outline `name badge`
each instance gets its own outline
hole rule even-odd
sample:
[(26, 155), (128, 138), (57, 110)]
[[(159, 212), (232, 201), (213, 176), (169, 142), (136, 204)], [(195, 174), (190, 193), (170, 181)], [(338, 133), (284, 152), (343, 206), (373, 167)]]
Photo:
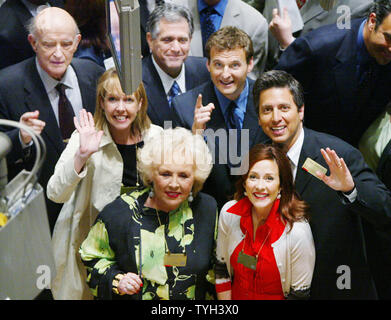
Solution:
[(251, 270), (256, 270), (257, 260), (257, 258), (253, 256), (245, 254), (243, 251), (240, 251), (238, 255), (238, 257), (237, 262), (248, 268), (253, 269)]
[(166, 253), (164, 257), (164, 265), (167, 266), (177, 266), (182, 267), (186, 266), (187, 257), (186, 254), (180, 253)]

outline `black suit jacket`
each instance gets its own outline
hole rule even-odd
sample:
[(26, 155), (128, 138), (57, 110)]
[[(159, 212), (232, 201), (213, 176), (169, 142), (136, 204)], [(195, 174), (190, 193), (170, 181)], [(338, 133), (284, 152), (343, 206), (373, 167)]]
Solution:
[[(171, 120), (171, 112), (161, 79), (152, 61), (152, 55), (151, 55), (143, 59), (142, 64), (142, 76), (148, 100), (148, 115), (153, 123), (162, 127), (164, 127), (164, 121)], [(206, 67), (206, 58), (189, 56), (185, 61), (185, 75), (186, 91), (191, 89), (210, 79), (210, 75)]]
[[(46, 145), (46, 158), (39, 177), (39, 182), (46, 191), (47, 182), (53, 173), (56, 164), (64, 148), (60, 130), (57, 123), (52, 107), (43, 84), (36, 68), (35, 56), (33, 57), (14, 65), (0, 71), (0, 118), (11, 120), (18, 121), (23, 113), (39, 110), (39, 119), (45, 121), (46, 125), (41, 135)], [(95, 109), (96, 91), (97, 80), (104, 70), (95, 63), (84, 59), (75, 59), (71, 63), (76, 73), (78, 80), (82, 98), (83, 107), (87, 110), (93, 113)], [(0, 131), (6, 131), (12, 142), (13, 147), (7, 159), (8, 160), (9, 180), (15, 176), (24, 168), (30, 168), (34, 160), (31, 156), (28, 160), (23, 153), (19, 138), (19, 130), (8, 127), (1, 127)], [(50, 226), (52, 231), (61, 206), (52, 202), (46, 198)]]
[(293, 75), (304, 86), (305, 102), (305, 122), (306, 127), (322, 132), (328, 133), (338, 137), (357, 147), (359, 139), (372, 122), (384, 111), (386, 105), (391, 99), (391, 91), (388, 86), (391, 81), (391, 64), (377, 68), (375, 84), (369, 104), (359, 109), (358, 104), (358, 83), (356, 73), (357, 38), (359, 29), (363, 19), (351, 20), (351, 29), (339, 29), (336, 24), (321, 27), (298, 38), (287, 48), (281, 56), (276, 69), (282, 69)]
[[(310, 206), (310, 224), (312, 229), (316, 251), (316, 260), (311, 292), (312, 299), (373, 299), (377, 297), (372, 275), (367, 261), (365, 249), (366, 245), (363, 233), (363, 225), (367, 224), (376, 229), (389, 232), (391, 224), (391, 194), (374, 173), (368, 167), (359, 151), (343, 141), (333, 136), (313, 131), (309, 129), (304, 129), (304, 142), (301, 152), (295, 181), (296, 189), (301, 196)], [(352, 204), (343, 199), (342, 194), (331, 189), (321, 181), (302, 169), (303, 162), (309, 157), (328, 169), (319, 149), (327, 147), (333, 149), (344, 159), (353, 177), (357, 191), (357, 198)], [(339, 289), (337, 285), (339, 277), (347, 275), (345, 271), (338, 271), (339, 266), (348, 266), (351, 273), (351, 289)]]
[[(198, 95), (202, 93), (202, 102), (204, 106), (210, 103), (214, 104), (215, 108), (212, 112), (211, 119), (206, 125), (206, 130), (210, 129), (214, 132), (220, 129), (228, 130), (227, 126), (216, 95), (214, 89), (213, 81), (209, 81), (183, 94), (175, 97), (172, 102), (172, 108), (173, 112), (172, 117), (174, 126), (180, 126), (191, 130), (194, 116), (194, 109)], [(222, 160), (219, 155), (221, 142), (216, 140), (216, 147), (211, 151), (214, 156), (214, 165), (211, 173), (204, 185), (203, 192), (210, 194), (216, 199), (219, 209), (228, 201), (235, 191), (234, 185), (238, 176), (231, 174), (231, 169), (227, 162)], [(267, 140), (267, 137), (258, 123), (258, 118), (255, 111), (252, 92), (254, 81), (248, 78), (249, 84), (249, 94), (247, 102), (247, 106), (242, 129), (249, 129), (249, 149), (256, 144)], [(249, 151), (247, 150), (240, 156), (242, 157)]]
[[(0, 69), (24, 60), (35, 55), (35, 53), (27, 39), (28, 33), (26, 26), (32, 16), (23, 3), (19, 0), (7, 0), (0, 8)], [(63, 7), (63, 0), (51, 0), (53, 1), (48, 1), (52, 6)]]

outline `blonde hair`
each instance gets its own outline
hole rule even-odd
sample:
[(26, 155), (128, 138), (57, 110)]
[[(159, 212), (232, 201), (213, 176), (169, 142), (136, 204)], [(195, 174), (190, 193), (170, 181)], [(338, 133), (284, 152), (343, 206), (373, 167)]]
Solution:
[[(95, 125), (97, 129), (102, 130), (105, 124), (107, 125), (107, 120), (104, 112), (103, 105), (105, 97), (109, 94), (124, 95), (121, 86), (117, 72), (113, 67), (104, 73), (99, 79), (97, 87), (96, 98), (96, 105), (94, 117)], [(130, 130), (132, 135), (141, 134), (150, 128), (151, 122), (147, 114), (147, 103), (148, 105), (145, 89), (142, 82), (141, 82), (134, 94), (135, 97), (138, 103), (142, 100), (141, 107), (137, 114), (137, 115), (132, 124)]]
[(154, 170), (164, 164), (171, 163), (176, 165), (187, 164), (192, 164), (194, 169), (194, 182), (192, 191), (194, 195), (202, 189), (203, 184), (211, 172), (212, 166), (212, 156), (206, 143), (200, 135), (193, 135), (189, 130), (179, 127), (173, 129), (171, 128), (159, 131), (145, 139), (143, 148), (139, 149), (137, 154), (138, 162), (138, 169), (145, 186), (151, 186)]

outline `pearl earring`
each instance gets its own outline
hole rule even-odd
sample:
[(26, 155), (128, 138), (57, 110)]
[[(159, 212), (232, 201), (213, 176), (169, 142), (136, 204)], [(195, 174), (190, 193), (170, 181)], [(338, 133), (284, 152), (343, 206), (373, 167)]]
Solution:
[(244, 192), (244, 196), (247, 196), (247, 192), (245, 190)]
[(155, 194), (154, 193), (153, 187), (152, 187), (149, 193), (149, 197), (152, 198), (153, 198)]
[(194, 200), (193, 195), (191, 190), (188, 198), (188, 202), (192, 202)]
[(280, 199), (281, 198), (281, 194), (279, 193), (278, 192), (277, 199)]

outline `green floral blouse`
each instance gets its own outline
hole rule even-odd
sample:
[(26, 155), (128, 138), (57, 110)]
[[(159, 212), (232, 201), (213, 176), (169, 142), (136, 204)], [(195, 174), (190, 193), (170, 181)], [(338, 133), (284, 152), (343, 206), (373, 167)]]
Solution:
[[(213, 268), (217, 227), (217, 207), (214, 199), (207, 195), (200, 193), (190, 205), (187, 201), (183, 202), (178, 209), (167, 213), (143, 206), (148, 196), (149, 189), (145, 188), (132, 191), (122, 195), (102, 210), (79, 251), (88, 273), (87, 282), (96, 298), (109, 299), (123, 298), (150, 300), (157, 299), (162, 300), (211, 299), (215, 298)], [(134, 295), (119, 296), (112, 291), (112, 281), (116, 274), (133, 272), (139, 275), (143, 281), (142, 293)], [(187, 261), (186, 266), (164, 266), (164, 257), (167, 250), (166, 245), (171, 253), (186, 253)]]

